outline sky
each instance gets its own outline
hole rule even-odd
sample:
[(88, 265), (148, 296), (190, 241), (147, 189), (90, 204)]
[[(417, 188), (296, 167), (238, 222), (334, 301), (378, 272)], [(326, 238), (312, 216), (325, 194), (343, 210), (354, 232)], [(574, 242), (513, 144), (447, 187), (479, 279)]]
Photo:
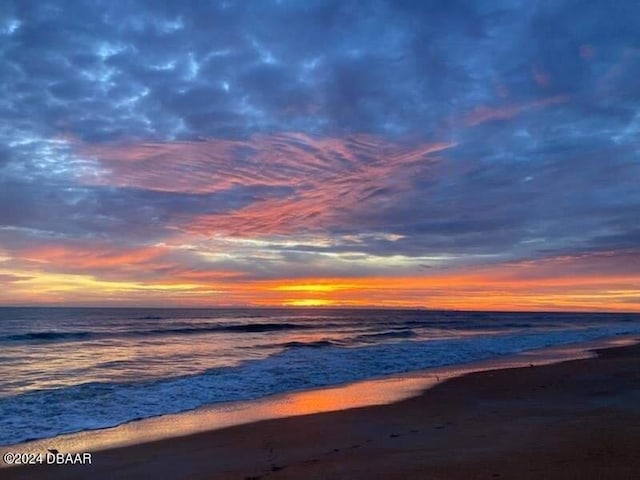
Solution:
[(0, 305), (190, 306), (361, 306), (499, 310), (640, 311), (640, 3), (629, 1), (518, 0), (350, 1), (102, 1), (2, 0), (0, 10)]

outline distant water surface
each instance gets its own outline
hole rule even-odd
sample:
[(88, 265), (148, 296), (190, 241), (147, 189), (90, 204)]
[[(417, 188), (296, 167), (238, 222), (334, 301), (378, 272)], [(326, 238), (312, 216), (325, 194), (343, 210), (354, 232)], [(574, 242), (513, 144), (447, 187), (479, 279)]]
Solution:
[(252, 309), (112, 309), (66, 308), (6, 308), (0, 308), (0, 446), (70, 432), (108, 427), (136, 419), (189, 410), (210, 403), (254, 399), (281, 392), (311, 388), (427, 368), (469, 362), (544, 347), (640, 332), (640, 316), (632, 314), (448, 312), (405, 310)]

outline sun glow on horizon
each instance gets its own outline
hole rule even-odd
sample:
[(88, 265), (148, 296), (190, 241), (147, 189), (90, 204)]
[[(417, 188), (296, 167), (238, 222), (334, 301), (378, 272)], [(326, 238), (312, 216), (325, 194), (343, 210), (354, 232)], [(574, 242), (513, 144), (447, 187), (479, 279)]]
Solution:
[(94, 275), (45, 272), (34, 266), (29, 270), (0, 270), (0, 278), (9, 279), (8, 286), (0, 292), (0, 304), (119, 305), (153, 305), (195, 307), (236, 306), (349, 307), (414, 308), (475, 310), (548, 311), (640, 311), (636, 300), (640, 298), (640, 287), (634, 277), (625, 275), (593, 276), (557, 276), (552, 269), (543, 268), (539, 265), (528, 264), (509, 268), (502, 266), (478, 269), (472, 272), (452, 272), (429, 276), (415, 277), (309, 278), (272, 280), (245, 280), (232, 276), (217, 277), (214, 271), (210, 276), (190, 272), (152, 281), (127, 281)]
[[(9, 8), (8, 20), (0, 20), (4, 91), (0, 133), (0, 305), (239, 307), (317, 306), (485, 310), (640, 311), (640, 202), (636, 99), (640, 51), (633, 48), (640, 5), (569, 7), (570, 2), (506, 2), (499, 10), (454, 2), (373, 2), (366, 8), (343, 8), (341, 2), (311, 2), (303, 9), (290, 2), (272, 2), (260, 12), (260, 28), (255, 30), (255, 11), (239, 2), (202, 2), (198, 9), (165, 6), (163, 2), (118, 2), (109, 16), (89, 5), (43, 0)], [(295, 42), (283, 19), (305, 32), (305, 41)], [(199, 18), (225, 18), (214, 30)], [(89, 30), (92, 44), (78, 57), (78, 45), (85, 45)], [(31, 35), (49, 29), (64, 35)], [(66, 68), (52, 68), (68, 58)]]
[(294, 300), (287, 300), (283, 302), (284, 306), (309, 307), (331, 306), (336, 305), (334, 301), (326, 299), (296, 299)]
[(328, 293), (342, 290), (358, 288), (356, 285), (346, 284), (287, 284), (274, 287), (274, 290), (278, 291), (293, 292), (311, 292)]

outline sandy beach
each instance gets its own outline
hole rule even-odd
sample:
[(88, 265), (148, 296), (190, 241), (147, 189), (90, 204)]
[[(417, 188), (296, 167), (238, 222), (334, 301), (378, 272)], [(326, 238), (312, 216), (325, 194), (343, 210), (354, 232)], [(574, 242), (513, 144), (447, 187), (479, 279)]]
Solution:
[(476, 373), (443, 382), (419, 396), (394, 404), (259, 422), (190, 436), (93, 453), (91, 465), (49, 466), (3, 469), (3, 479), (50, 479), (174, 478), (205, 479), (344, 479), (373, 478), (406, 479), (486, 479), (506, 478), (529, 479), (631, 479), (640, 477), (640, 345), (598, 350), (598, 357), (548, 365)]

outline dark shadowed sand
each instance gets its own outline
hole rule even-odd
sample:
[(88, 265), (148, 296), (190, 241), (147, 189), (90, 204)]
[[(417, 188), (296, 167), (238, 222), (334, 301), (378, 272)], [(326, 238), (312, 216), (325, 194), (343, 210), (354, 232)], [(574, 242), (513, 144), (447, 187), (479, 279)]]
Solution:
[(394, 404), (267, 421), (189, 436), (94, 453), (92, 466), (13, 468), (0, 470), (0, 477), (8, 479), (219, 479), (576, 479), (640, 479), (640, 345), (598, 351), (600, 357), (551, 365), (476, 373), (444, 382), (417, 397)]

